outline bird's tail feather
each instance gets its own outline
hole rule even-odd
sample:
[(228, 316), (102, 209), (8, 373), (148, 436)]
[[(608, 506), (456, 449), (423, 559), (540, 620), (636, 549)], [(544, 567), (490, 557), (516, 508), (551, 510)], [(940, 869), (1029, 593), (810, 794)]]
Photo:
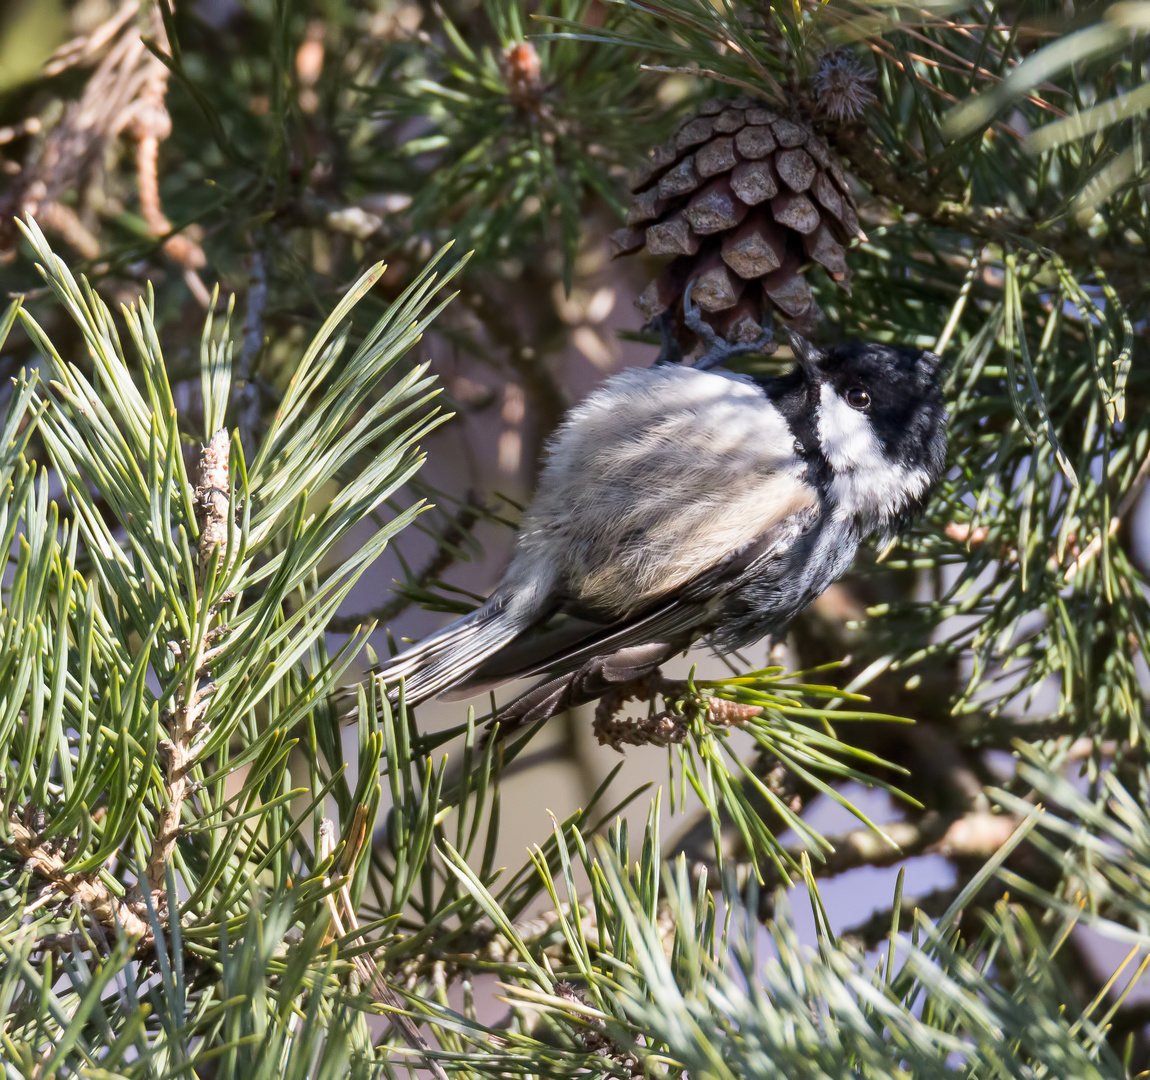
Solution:
[(376, 684), (383, 686), (388, 696), (393, 700), (398, 696), (399, 682), (403, 681), (405, 702), (413, 705), (434, 696), (464, 678), (482, 662), (516, 637), (523, 628), (522, 621), (506, 607), (487, 604), (470, 615), (456, 621), (393, 658), (379, 669), (375, 676)]

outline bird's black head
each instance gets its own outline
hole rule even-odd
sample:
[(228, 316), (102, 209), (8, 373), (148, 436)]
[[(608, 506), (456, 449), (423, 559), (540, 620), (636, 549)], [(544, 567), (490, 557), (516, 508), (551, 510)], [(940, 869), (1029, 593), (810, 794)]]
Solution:
[(942, 392), (942, 375), (940, 358), (925, 350), (863, 342), (847, 342), (822, 352), (797, 335), (792, 335), (792, 346), (808, 387), (808, 398), (815, 412), (815, 433), (821, 453), (829, 468), (832, 488), (840, 509), (859, 518), (867, 527), (887, 532), (897, 528), (922, 506), (930, 487), (942, 473), (945, 459), (947, 414)]

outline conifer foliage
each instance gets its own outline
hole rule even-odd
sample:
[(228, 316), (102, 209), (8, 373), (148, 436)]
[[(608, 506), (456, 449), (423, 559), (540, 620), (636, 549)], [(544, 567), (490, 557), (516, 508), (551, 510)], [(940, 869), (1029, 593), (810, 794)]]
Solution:
[[(1133, 1079), (1150, 1069), (1150, 768), (1146, 704), (1150, 625), (1139, 504), (1150, 470), (1147, 349), (1146, 2), (1129, 0), (1071, 15), (1062, 4), (867, 5), (849, 0), (450, 0), (123, 2), (14, 6), (0, 17), (0, 529), (0, 1056), (4, 1079), (438, 1077)], [(432, 484), (421, 466), (433, 435), (496, 418), (525, 476), (570, 399), (571, 341), (600, 367), (613, 364), (603, 296), (638, 296), (621, 334), (649, 348), (755, 345), (735, 361), (742, 371), (784, 371), (789, 350), (764, 332), (789, 322), (823, 342), (851, 336), (933, 348), (946, 361), (952, 454), (924, 517), (797, 619), (769, 663), (734, 655), (726, 678), (654, 679), (572, 720), (500, 740), (464, 707), (445, 729), (355, 683), (408, 607), (464, 612), (479, 598), (444, 579), (516, 522), (512, 499)], [(569, 815), (515, 806), (536, 839), (518, 862), (499, 866), (511, 795), (505, 780), (580, 748), (590, 730), (625, 756)], [(892, 874), (875, 906), (831, 917), (825, 883), (867, 868)], [(406, 575), (380, 609), (364, 613), (356, 592), (392, 550)], [(914, 895), (906, 872), (917, 855), (941, 856), (949, 877)], [(810, 811), (837, 802), (858, 816), (855, 829), (824, 837)], [(667, 755), (657, 791), (626, 782), (639, 756)], [(853, 794), (863, 785), (890, 796), (890, 814), (874, 822)], [(813, 913), (814, 938), (803, 940), (796, 906)]]

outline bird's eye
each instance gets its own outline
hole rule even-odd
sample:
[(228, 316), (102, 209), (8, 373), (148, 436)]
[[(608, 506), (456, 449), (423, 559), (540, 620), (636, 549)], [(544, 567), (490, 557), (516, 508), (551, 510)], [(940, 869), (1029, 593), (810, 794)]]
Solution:
[(864, 411), (870, 406), (871, 400), (870, 396), (866, 391), (859, 387), (855, 387), (847, 391), (846, 396), (847, 403), (853, 408), (860, 411)]

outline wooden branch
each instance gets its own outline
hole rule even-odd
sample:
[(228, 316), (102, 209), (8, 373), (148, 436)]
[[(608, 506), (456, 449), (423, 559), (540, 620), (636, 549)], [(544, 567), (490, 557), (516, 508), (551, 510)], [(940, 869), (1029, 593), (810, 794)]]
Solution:
[(151, 940), (151, 928), (137, 906), (119, 898), (96, 877), (64, 872), (66, 860), (57, 853), (39, 843), (37, 835), (19, 820), (10, 820), (8, 825), (16, 851), (26, 862), (30, 870), (51, 883), (57, 891), (76, 900), (104, 930), (114, 933), (123, 933), (132, 938), (146, 942)]
[[(178, 705), (174, 712), (167, 714), (168, 738), (165, 743), (166, 803), (159, 816), (146, 866), (146, 881), (152, 891), (155, 911), (166, 911), (165, 872), (179, 837), (184, 803), (191, 792), (190, 774), (203, 727), (203, 719), (214, 685), (201, 685), (200, 676), (214, 621), (214, 611), (202, 622), (203, 630), (181, 653), (190, 658), (185, 682), (180, 691)], [(214, 558), (218, 569), (224, 558), (231, 515), (228, 472), (230, 437), (222, 428), (201, 451), (195, 500), (199, 529), (197, 557), (197, 589), (202, 588)], [(200, 595), (200, 604), (209, 599)]]

